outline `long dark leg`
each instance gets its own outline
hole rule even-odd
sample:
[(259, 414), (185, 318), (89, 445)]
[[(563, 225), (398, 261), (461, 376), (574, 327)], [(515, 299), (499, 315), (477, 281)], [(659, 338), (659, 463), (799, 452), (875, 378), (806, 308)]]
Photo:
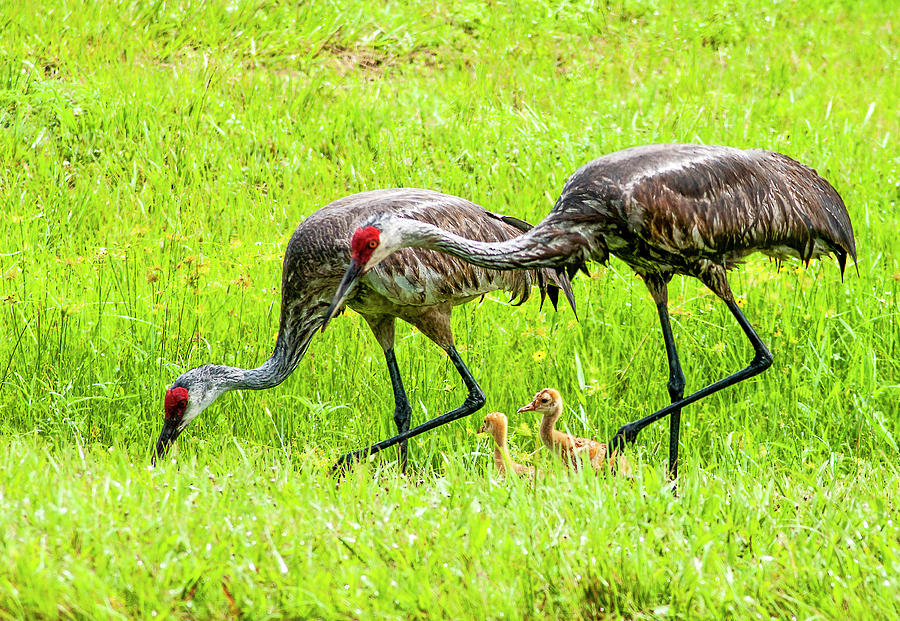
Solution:
[[(681, 400), (684, 394), (685, 380), (681, 367), (677, 352), (671, 327), (668, 310), (668, 290), (667, 285), (671, 278), (671, 274), (650, 274), (643, 277), (656, 304), (660, 320), (670, 373), (667, 386), (671, 404)], [(672, 480), (677, 479), (678, 458), (681, 410), (679, 409), (672, 412), (670, 419), (669, 459), (669, 475)]]
[[(657, 307), (667, 354), (670, 373), (667, 385), (671, 403), (678, 403), (684, 397), (685, 377), (682, 371), (675, 345), (666, 303), (658, 303)], [(672, 480), (677, 479), (678, 467), (679, 436), (680, 432), (681, 408), (672, 411), (670, 420), (669, 459), (669, 475)]]
[(707, 396), (746, 379), (757, 375), (771, 366), (772, 360), (772, 355), (756, 333), (736, 303), (729, 297), (724, 301), (736, 319), (753, 346), (756, 354), (749, 365), (744, 368), (693, 393), (687, 397), (669, 405), (639, 420), (628, 423), (621, 427), (610, 442), (612, 448), (623, 449), (626, 442), (633, 442), (639, 432), (652, 423), (666, 416), (679, 411), (685, 406), (695, 402)]
[(473, 413), (483, 407), (485, 400), (485, 395), (465, 365), (454, 347), (450, 346), (445, 350), (465, 383), (468, 390), (468, 396), (460, 407), (431, 419), (424, 423), (366, 448), (351, 452), (342, 456), (333, 467), (333, 471), (340, 470), (347, 461), (357, 459), (361, 456), (373, 454), (407, 440), (420, 434)]
[[(408, 431), (411, 418), (411, 407), (403, 385), (393, 348), (385, 350), (385, 355), (395, 400), (395, 405), (394, 420), (396, 424), (398, 433), (402, 433)], [(401, 472), (405, 473), (407, 465), (407, 441), (403, 440), (400, 444), (400, 456)]]
[[(386, 360), (393, 391), (395, 404), (394, 419), (398, 432), (401, 433), (408, 430), (411, 418), (411, 407), (403, 385), (394, 350), (395, 318), (390, 315), (374, 315), (364, 314), (363, 318), (367, 321), (373, 333), (383, 350)], [(405, 472), (407, 464), (407, 442), (400, 442), (400, 460), (401, 472)]]

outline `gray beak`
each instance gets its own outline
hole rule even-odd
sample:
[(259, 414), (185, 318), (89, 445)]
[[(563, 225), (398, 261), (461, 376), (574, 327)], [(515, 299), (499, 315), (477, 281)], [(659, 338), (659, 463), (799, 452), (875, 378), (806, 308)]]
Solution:
[(156, 445), (156, 455), (151, 458), (151, 463), (155, 465), (157, 458), (162, 459), (168, 450), (180, 433), (178, 429), (178, 423), (170, 420), (165, 420), (162, 430)]
[(346, 272), (339, 286), (331, 304), (325, 316), (322, 324), (321, 331), (324, 331), (330, 321), (342, 308), (348, 296), (364, 273), (364, 267), (355, 261), (352, 261)]

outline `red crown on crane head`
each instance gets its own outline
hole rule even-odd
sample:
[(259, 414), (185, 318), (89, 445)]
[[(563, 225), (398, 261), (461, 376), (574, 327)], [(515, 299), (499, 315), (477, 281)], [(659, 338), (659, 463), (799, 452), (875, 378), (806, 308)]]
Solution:
[(380, 230), (373, 226), (359, 227), (355, 232), (351, 240), (351, 256), (354, 261), (360, 264), (365, 264), (369, 259), (380, 241)]
[(165, 416), (166, 419), (178, 419), (184, 414), (189, 396), (188, 390), (180, 386), (169, 389), (166, 393), (164, 402)]

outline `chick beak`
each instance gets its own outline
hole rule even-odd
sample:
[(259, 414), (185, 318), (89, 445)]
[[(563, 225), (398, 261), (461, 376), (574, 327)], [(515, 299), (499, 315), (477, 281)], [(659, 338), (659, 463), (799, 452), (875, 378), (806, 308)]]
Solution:
[(537, 402), (536, 400), (518, 409), (517, 412), (520, 413), (534, 411), (537, 409)]
[(342, 308), (348, 296), (364, 273), (364, 266), (353, 259), (338, 287), (332, 302), (323, 320), (321, 331), (324, 331), (330, 321)]
[(479, 434), (486, 433), (488, 430), (488, 423), (486, 422), (479, 428), (478, 432)]
[(180, 433), (177, 422), (172, 420), (166, 419), (160, 435), (156, 445), (156, 455), (152, 457), (151, 462), (154, 466), (157, 459), (163, 459), (168, 450)]

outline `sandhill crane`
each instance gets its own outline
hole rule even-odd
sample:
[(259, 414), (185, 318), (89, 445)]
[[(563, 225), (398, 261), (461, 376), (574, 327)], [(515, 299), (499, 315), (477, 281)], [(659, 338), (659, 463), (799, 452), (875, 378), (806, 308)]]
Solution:
[[(479, 243), (426, 224), (389, 216), (372, 218), (352, 236), (353, 261), (336, 297), (336, 303), (357, 278), (400, 247), (435, 248), (476, 265), (496, 269), (559, 268), (572, 274), (590, 259), (605, 263), (612, 253), (628, 264), (645, 282), (657, 307), (670, 369), (667, 385), (671, 403), (654, 413), (621, 427), (609, 444), (619, 449), (649, 424), (670, 414), (670, 476), (677, 478), (678, 442), (681, 409), (686, 405), (766, 370), (772, 363), (772, 355), (735, 302), (727, 280), (727, 271), (756, 250), (780, 260), (792, 256), (805, 262), (833, 252), (843, 275), (848, 255), (857, 260), (851, 222), (839, 193), (812, 169), (784, 155), (766, 150), (683, 144), (665, 144), (633, 147), (592, 160), (569, 177), (551, 213), (527, 233), (503, 243)], [(696, 277), (724, 301), (754, 348), (755, 355), (746, 367), (684, 397), (685, 380), (677, 355), (667, 309), (667, 284), (676, 273)]]
[(518, 409), (518, 413), (535, 412), (542, 414), (540, 426), (540, 437), (544, 446), (552, 453), (558, 456), (567, 467), (577, 469), (583, 466), (583, 462), (589, 463), (596, 471), (613, 467), (614, 461), (609, 452), (607, 445), (592, 439), (579, 437), (556, 430), (555, 425), (563, 412), (564, 406), (562, 397), (557, 389), (547, 388), (538, 392), (530, 403)]
[(535, 467), (527, 466), (513, 461), (509, 454), (507, 442), (508, 422), (506, 415), (500, 412), (490, 412), (485, 418), (479, 433), (489, 433), (493, 438), (495, 443), (494, 454), (494, 462), (499, 474), (504, 475), (510, 470), (517, 475), (535, 475)]
[[(528, 299), (532, 285), (538, 285), (543, 299), (545, 292), (556, 306), (558, 288), (562, 288), (570, 304), (574, 304), (568, 280), (553, 270), (531, 270), (518, 273), (484, 269), (437, 252), (406, 249), (367, 273), (347, 303), (363, 316), (384, 352), (395, 399), (394, 419), (398, 429), (409, 437), (477, 411), (485, 402), (484, 394), (456, 351), (450, 321), (452, 308), (494, 290), (507, 290), (519, 304)], [(492, 213), (464, 199), (428, 190), (402, 188), (365, 192), (342, 198), (321, 208), (301, 222), (288, 243), (283, 264), (280, 326), (272, 356), (255, 370), (209, 364), (189, 370), (175, 380), (165, 394), (165, 422), (156, 446), (156, 455), (161, 458), (185, 427), (224, 392), (237, 389), (266, 389), (284, 382), (297, 366), (328, 311), (329, 318), (341, 308), (328, 306), (350, 262), (350, 238), (353, 231), (373, 217), (389, 215), (443, 228), (454, 233), (494, 243), (510, 239), (531, 227), (521, 220)], [(411, 411), (394, 353), (394, 331), (395, 317), (412, 324), (446, 352), (464, 381), (468, 394), (461, 406), (409, 430)], [(398, 442), (389, 442), (343, 456), (338, 464), (361, 453), (374, 453)], [(406, 469), (405, 437), (401, 443), (401, 467)]]

